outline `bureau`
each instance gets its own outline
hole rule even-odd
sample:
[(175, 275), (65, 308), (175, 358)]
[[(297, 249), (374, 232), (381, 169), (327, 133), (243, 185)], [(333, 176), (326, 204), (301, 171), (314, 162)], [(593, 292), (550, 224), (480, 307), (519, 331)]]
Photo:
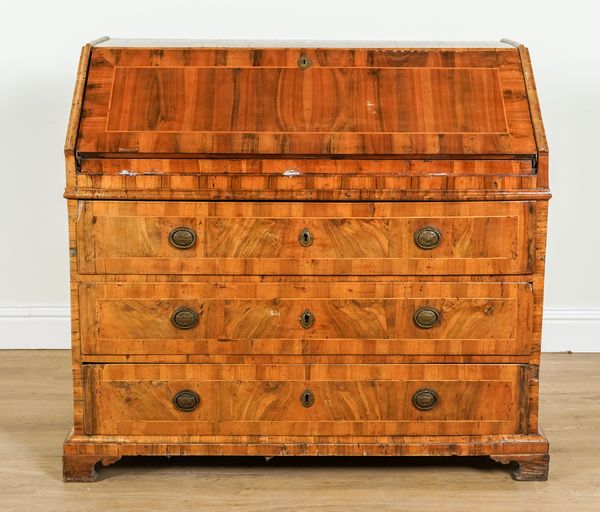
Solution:
[(457, 46), (441, 43), (310, 44), (289, 42), (273, 48), (259, 42), (243, 44), (193, 41), (112, 40), (104, 38), (83, 47), (65, 147), (71, 274), (74, 425), (64, 444), (63, 468), (65, 481), (92, 481), (97, 463), (108, 464), (132, 455), (256, 455), (484, 456), (515, 465), (513, 476), (519, 480), (545, 480), (548, 473), (548, 444), (538, 425), (538, 386), (548, 198), (548, 150), (527, 48), (510, 41)]

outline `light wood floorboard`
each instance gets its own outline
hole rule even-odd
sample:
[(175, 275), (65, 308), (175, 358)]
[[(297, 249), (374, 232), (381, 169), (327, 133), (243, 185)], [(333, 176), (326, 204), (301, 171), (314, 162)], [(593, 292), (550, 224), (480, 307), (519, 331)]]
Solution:
[(357, 459), (265, 459), (173, 458), (149, 458), (126, 459), (99, 471), (99, 480), (92, 484), (63, 484), (61, 477), (61, 448), (71, 422), (70, 364), (68, 351), (8, 351), (0, 351), (0, 511), (122, 511), (132, 512), (159, 511), (271, 512), (290, 511), (428, 511), (524, 511), (543, 512), (600, 511), (600, 354), (546, 354), (542, 357), (540, 422), (552, 445), (549, 482), (516, 482), (510, 479), (508, 467), (483, 459)]

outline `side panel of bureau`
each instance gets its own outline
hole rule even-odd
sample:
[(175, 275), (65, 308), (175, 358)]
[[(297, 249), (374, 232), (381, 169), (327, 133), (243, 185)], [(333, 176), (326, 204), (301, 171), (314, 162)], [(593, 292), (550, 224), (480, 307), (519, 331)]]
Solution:
[[(407, 282), (389, 281), (266, 283), (262, 282), (213, 282), (199, 283), (108, 283), (86, 282), (80, 284), (82, 347), (83, 354), (330, 354), (421, 354), (458, 355), (529, 354), (531, 349), (533, 295), (530, 283)], [(194, 325), (182, 328), (173, 322), (174, 314), (184, 309), (197, 314)], [(431, 327), (419, 326), (414, 317), (425, 308), (440, 315)], [(308, 311), (312, 316), (312, 325), (302, 326), (301, 315)]]
[[(426, 275), (492, 274), (520, 274), (533, 272), (534, 250), (535, 202), (387, 203), (156, 202), (113, 201), (83, 201), (78, 214), (78, 272), (85, 274), (205, 274), (268, 275)], [(182, 227), (194, 234), (193, 244), (184, 249), (173, 247), (169, 234)], [(422, 230), (426, 231), (419, 244), (417, 240)]]
[[(526, 368), (520, 365), (366, 365), (192, 365), (109, 364), (84, 366), (86, 390), (85, 432), (89, 434), (118, 435), (466, 435), (523, 433), (526, 428)], [(431, 410), (418, 410), (413, 403), (415, 393), (423, 389), (432, 390), (439, 401)], [(175, 405), (176, 394), (185, 390), (198, 394), (199, 404), (192, 411), (181, 411)], [(300, 398), (309, 391), (314, 401), (310, 406), (304, 406)]]

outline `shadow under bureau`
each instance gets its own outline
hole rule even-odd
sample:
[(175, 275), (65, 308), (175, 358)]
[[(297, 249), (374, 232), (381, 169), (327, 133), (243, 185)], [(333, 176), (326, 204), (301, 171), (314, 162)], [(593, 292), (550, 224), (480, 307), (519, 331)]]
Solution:
[(74, 400), (74, 426), (64, 445), (64, 480), (93, 481), (97, 462), (108, 464), (129, 455), (358, 455), (399, 456), (480, 455), (518, 464), (515, 479), (544, 480), (548, 471), (548, 443), (538, 427), (538, 384), (548, 198), (548, 153), (528, 51), (510, 42), (465, 45), (374, 43), (348, 47), (290, 42), (281, 47), (267, 47), (259, 42), (225, 46), (219, 42), (119, 40), (102, 39), (83, 47), (65, 148), (70, 239)]

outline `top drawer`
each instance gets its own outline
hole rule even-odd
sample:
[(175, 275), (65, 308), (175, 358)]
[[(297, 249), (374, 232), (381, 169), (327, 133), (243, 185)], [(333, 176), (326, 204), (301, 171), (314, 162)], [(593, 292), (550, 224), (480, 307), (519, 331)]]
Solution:
[(533, 272), (534, 249), (535, 202), (389, 203), (178, 202), (82, 201), (77, 226), (79, 272), (83, 274), (224, 274), (267, 275), (448, 275), (471, 274), (520, 274)]

